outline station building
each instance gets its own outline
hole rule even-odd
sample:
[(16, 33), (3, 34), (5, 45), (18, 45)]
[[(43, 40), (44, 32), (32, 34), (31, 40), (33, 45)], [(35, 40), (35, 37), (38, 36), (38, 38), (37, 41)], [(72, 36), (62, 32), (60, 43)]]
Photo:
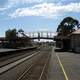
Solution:
[(54, 39), (56, 42), (56, 47), (63, 48), (67, 50), (71, 50), (75, 52), (80, 52), (80, 29), (79, 29), (75, 31), (68, 35), (69, 36), (64, 37), (60, 36), (56, 36)]
[(70, 35), (70, 39), (71, 45), (70, 43), (71, 47), (71, 50), (76, 52), (80, 52), (80, 29), (79, 29), (75, 31)]

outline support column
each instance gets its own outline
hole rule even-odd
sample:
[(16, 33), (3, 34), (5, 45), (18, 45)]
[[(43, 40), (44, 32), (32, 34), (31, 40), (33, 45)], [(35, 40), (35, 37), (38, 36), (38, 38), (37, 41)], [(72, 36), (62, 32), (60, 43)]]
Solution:
[(31, 38), (31, 33), (29, 33), (29, 37)]
[(47, 38), (49, 38), (48, 31), (47, 33)]
[(34, 37), (34, 33), (32, 33), (32, 37)]
[(41, 32), (41, 37), (43, 37), (43, 32)]
[(52, 36), (51, 31), (50, 33), (50, 39)]
[(38, 31), (38, 41), (40, 41), (40, 33)]

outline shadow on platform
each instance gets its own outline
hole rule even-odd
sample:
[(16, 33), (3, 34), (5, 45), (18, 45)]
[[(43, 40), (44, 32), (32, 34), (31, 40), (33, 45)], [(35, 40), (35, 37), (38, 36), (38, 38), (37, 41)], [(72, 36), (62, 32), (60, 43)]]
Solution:
[(67, 52), (67, 50), (59, 48), (55, 48), (54, 51), (57, 52)]
[(80, 54), (80, 52), (76, 52), (71, 50), (67, 50), (59, 48), (55, 48), (54, 51), (57, 52), (67, 52), (75, 54)]

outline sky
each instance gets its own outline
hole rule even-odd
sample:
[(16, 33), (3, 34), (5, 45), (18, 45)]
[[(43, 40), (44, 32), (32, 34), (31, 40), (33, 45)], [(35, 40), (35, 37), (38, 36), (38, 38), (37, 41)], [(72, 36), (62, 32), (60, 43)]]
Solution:
[(39, 31), (51, 31), (56, 32), (56, 30), (60, 22), (66, 17), (70, 16), (80, 21), (80, 0), (0, 0), (0, 36), (4, 36), (5, 34), (5, 32), (6, 30), (15, 28), (18, 29), (22, 29), (26, 32)]

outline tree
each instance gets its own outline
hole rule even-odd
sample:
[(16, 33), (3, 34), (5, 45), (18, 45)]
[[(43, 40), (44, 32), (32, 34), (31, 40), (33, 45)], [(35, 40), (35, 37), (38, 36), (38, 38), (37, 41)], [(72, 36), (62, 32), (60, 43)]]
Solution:
[(15, 29), (9, 30), (11, 29), (7, 30), (5, 33), (5, 36), (7, 39), (9, 43), (8, 45), (10, 49), (11, 48), (16, 47), (16, 40), (18, 36), (17, 30)]
[[(79, 23), (78, 20), (77, 20), (71, 17), (67, 17), (62, 20), (57, 29), (57, 32), (58, 32), (57, 38), (58, 37), (58, 39), (60, 39), (60, 42), (59, 42), (62, 49), (67, 50), (69, 49), (70, 45), (69, 43), (70, 43), (70, 40), (68, 36), (69, 34), (71, 34), (72, 32), (75, 31), (76, 29), (75, 29), (76, 27), (78, 28), (79, 27)], [(57, 43), (58, 43), (58, 40)], [(61, 43), (60, 42), (61, 42)], [(59, 45), (59, 44), (58, 44)]]
[(79, 24), (78, 20), (75, 19), (71, 17), (67, 17), (63, 19), (59, 25), (57, 29), (57, 32), (62, 35), (65, 36), (66, 36), (74, 31), (75, 31), (75, 27), (77, 26), (77, 29)]
[(17, 32), (17, 30), (15, 29), (10, 30), (10, 29), (5, 32), (5, 37), (10, 40), (13, 40), (17, 38), (18, 37)]
[(24, 33), (24, 30), (20, 29), (19, 28), (18, 32)]
[(21, 33), (19, 34), (23, 35), (23, 37), (30, 38), (25, 34), (24, 30), (20, 29), (19, 28), (18, 33)]

